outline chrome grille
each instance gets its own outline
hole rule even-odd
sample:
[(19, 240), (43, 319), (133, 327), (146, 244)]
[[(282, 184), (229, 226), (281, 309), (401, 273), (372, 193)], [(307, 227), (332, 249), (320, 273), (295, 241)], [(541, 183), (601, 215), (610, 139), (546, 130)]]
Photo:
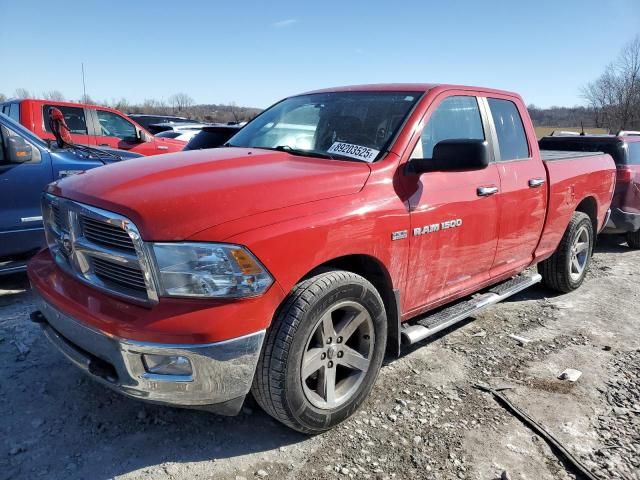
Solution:
[(154, 281), (152, 277), (147, 248), (134, 224), (125, 217), (103, 210), (49, 194), (43, 196), (43, 214), (48, 245), (53, 257), (61, 268), (82, 281), (109, 293), (140, 303), (155, 303), (158, 299)]
[(81, 220), (84, 237), (93, 242), (103, 246), (135, 252), (135, 248), (132, 240), (128, 233), (117, 226), (90, 218), (82, 215)]
[(93, 258), (93, 266), (95, 274), (100, 278), (107, 282), (111, 282), (123, 287), (142, 291), (146, 291), (146, 286), (144, 276), (142, 269), (123, 266), (98, 258)]

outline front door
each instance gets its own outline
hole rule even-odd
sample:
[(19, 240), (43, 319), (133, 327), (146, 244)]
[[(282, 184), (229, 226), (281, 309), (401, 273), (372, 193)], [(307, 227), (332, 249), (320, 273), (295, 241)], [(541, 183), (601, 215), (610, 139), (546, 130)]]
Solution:
[[(424, 173), (416, 178), (415, 191), (409, 198), (411, 223), (410, 240), (410, 258), (404, 304), (405, 311), (414, 312), (430, 304), (465, 291), (488, 279), (497, 246), (498, 222), (499, 216), (495, 194), (500, 190), (500, 178), (494, 162), (484, 169), (465, 171), (445, 171)], [(435, 144), (446, 139), (485, 139), (486, 124), (475, 96), (456, 95), (436, 100), (436, 105), (426, 123), (410, 158), (431, 158)]]
[(15, 132), (0, 124), (0, 258), (25, 253), (42, 245), (44, 241), (40, 203), (40, 199), (45, 186), (52, 181), (52, 173), (49, 155), (44, 149), (40, 150), (37, 146), (26, 141), (26, 145), (30, 146), (30, 157), (13, 158), (9, 144), (11, 136), (22, 138)]

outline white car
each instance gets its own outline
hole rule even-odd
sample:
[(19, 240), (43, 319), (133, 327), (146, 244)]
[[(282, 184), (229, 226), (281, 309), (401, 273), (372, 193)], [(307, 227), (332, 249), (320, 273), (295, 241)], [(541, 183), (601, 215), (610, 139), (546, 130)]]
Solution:
[(195, 123), (164, 123), (160, 124), (154, 124), (154, 127), (161, 129), (159, 133), (155, 134), (156, 137), (176, 139), (187, 142), (203, 129), (207, 124)]

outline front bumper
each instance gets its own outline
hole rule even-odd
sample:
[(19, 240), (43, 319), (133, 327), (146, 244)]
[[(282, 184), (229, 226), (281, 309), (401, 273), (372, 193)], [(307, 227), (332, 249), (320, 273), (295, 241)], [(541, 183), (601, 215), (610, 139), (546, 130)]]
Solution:
[(640, 214), (623, 211), (619, 208), (613, 206), (610, 218), (605, 227), (605, 233), (615, 233), (634, 232), (640, 230)]
[[(125, 340), (85, 325), (55, 307), (34, 291), (39, 310), (32, 318), (42, 326), (46, 336), (70, 361), (95, 380), (127, 396), (166, 405), (207, 410), (226, 415), (237, 414), (251, 385), (264, 337), (264, 331), (229, 340), (206, 344), (162, 344)], [(169, 355), (180, 355), (188, 358), (192, 367), (192, 375), (163, 375), (148, 373), (142, 359), (142, 354)]]

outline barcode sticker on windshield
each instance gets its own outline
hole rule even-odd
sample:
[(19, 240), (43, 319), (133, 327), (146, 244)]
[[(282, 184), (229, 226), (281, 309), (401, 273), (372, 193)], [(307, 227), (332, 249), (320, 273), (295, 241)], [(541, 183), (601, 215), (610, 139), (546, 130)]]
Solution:
[(379, 151), (371, 148), (340, 142), (335, 142), (327, 151), (329, 154), (334, 153), (365, 161), (369, 163), (373, 162), (379, 153)]

